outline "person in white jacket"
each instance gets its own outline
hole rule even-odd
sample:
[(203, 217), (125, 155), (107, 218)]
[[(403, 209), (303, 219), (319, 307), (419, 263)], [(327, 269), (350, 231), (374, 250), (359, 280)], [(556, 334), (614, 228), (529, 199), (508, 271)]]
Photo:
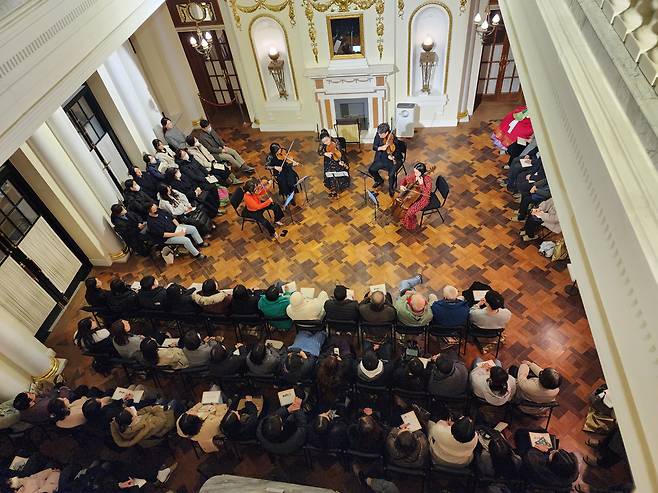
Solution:
[[(517, 390), (515, 400), (519, 401), (524, 400), (541, 404), (551, 402), (555, 400), (559, 392), (559, 388), (561, 381), (561, 377), (557, 370), (550, 368), (543, 369), (535, 363), (524, 360), (518, 369), (516, 377)], [(527, 414), (538, 414), (543, 412), (543, 409), (528, 408), (521, 406), (520, 409)]]
[(501, 406), (508, 402), (514, 397), (516, 390), (516, 381), (513, 376), (509, 375), (507, 371), (502, 368), (500, 361), (484, 361), (478, 357), (470, 374), (470, 380), (473, 392), (477, 396), (483, 399), (489, 404), (493, 406)]
[(428, 434), (431, 457), (433, 462), (438, 465), (457, 467), (464, 467), (469, 465), (473, 459), (473, 453), (478, 441), (473, 421), (468, 416), (462, 416), (454, 422), (442, 420), (437, 422), (428, 421)]
[(313, 298), (305, 298), (301, 292), (294, 292), (290, 298), (290, 303), (286, 309), (287, 316), (294, 320), (320, 320), (325, 316), (324, 306), (325, 302), (329, 299), (328, 295), (325, 291), (321, 291), (317, 297)]
[(176, 218), (194, 210), (194, 209), (185, 195), (173, 189), (168, 185), (162, 184), (159, 188), (158, 196), (159, 202), (158, 207), (168, 212)]
[(524, 241), (530, 241), (536, 239), (537, 232), (540, 226), (543, 226), (553, 233), (560, 234), (561, 232), (561, 228), (555, 206), (552, 197), (539, 204), (537, 208), (532, 209), (526, 221), (524, 228), (521, 233)]

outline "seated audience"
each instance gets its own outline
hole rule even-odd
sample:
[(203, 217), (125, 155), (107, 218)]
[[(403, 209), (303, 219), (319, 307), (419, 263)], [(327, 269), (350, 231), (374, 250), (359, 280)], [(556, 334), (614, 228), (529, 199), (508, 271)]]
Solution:
[(87, 428), (95, 431), (97, 436), (110, 436), (110, 422), (124, 410), (124, 400), (114, 400), (108, 396), (104, 397), (91, 397), (86, 400), (82, 407), (82, 412), (87, 422)]
[(317, 357), (320, 355), (322, 347), (327, 337), (326, 333), (324, 331), (312, 332), (304, 330), (300, 330), (297, 334), (293, 342), (289, 347), (289, 351), (294, 350), (303, 351), (309, 355)]
[(181, 415), (176, 422), (178, 435), (189, 438), (198, 443), (202, 450), (206, 453), (213, 453), (219, 450), (215, 441), (216, 438), (221, 438), (223, 434), (220, 429), (220, 424), (225, 416), (228, 409), (227, 405), (223, 403), (207, 404), (198, 403)]
[(341, 285), (337, 285), (334, 290), (333, 297), (327, 300), (324, 305), (324, 309), (326, 314), (326, 318), (331, 320), (349, 322), (357, 322), (359, 319), (359, 304), (355, 301), (347, 298), (347, 288)]
[(142, 357), (140, 347), (144, 336), (140, 335), (131, 334), (131, 326), (127, 320), (118, 319), (112, 324), (110, 330), (112, 337), (113, 346), (121, 358), (128, 359), (136, 359), (141, 361)]
[(122, 448), (132, 447), (139, 444), (143, 447), (148, 447), (156, 445), (161, 442), (164, 438), (175, 426), (175, 420), (174, 411), (171, 407), (166, 409), (161, 405), (145, 406), (137, 411), (134, 407), (128, 407), (116, 416), (110, 424), (110, 429), (112, 437), (116, 445)]
[(296, 396), (294, 402), (287, 407), (282, 406), (272, 414), (266, 417), (258, 424), (256, 436), (258, 440), (266, 451), (278, 455), (291, 455), (296, 452), (300, 451), (306, 440), (306, 425), (307, 421), (306, 414), (301, 410), (302, 400)]
[(150, 310), (165, 310), (167, 303), (167, 296), (165, 287), (160, 286), (158, 281), (153, 275), (147, 275), (142, 278), (140, 282), (140, 289), (137, 295), (139, 304), (142, 308)]
[(219, 314), (228, 314), (229, 312), (232, 299), (232, 295), (218, 289), (217, 282), (213, 279), (208, 279), (203, 282), (201, 291), (195, 291), (192, 295), (192, 301), (198, 305), (204, 313)]
[(316, 382), (318, 405), (321, 409), (343, 409), (349, 401), (348, 396), (349, 387), (352, 382), (353, 368), (353, 359), (350, 355), (329, 353), (319, 360), (316, 378)]
[(357, 366), (357, 376), (358, 380), (371, 385), (382, 386), (387, 386), (389, 383), (391, 373), (392, 365), (379, 359), (376, 352), (372, 350), (368, 350), (363, 353), (363, 356)]
[(238, 284), (233, 290), (233, 294), (231, 302), (231, 313), (237, 315), (249, 315), (256, 316), (260, 314), (258, 306), (260, 295), (255, 293), (253, 290), (247, 289), (243, 284)]
[(164, 143), (159, 139), (154, 139), (152, 143), (155, 153), (155, 158), (159, 160), (160, 162), (158, 169), (161, 173), (165, 173), (167, 169), (172, 168), (176, 169), (179, 167), (175, 162), (175, 153), (168, 145)]
[(443, 289), (443, 299), (435, 301), (431, 306), (433, 316), (432, 323), (443, 327), (456, 327), (465, 326), (467, 322), (469, 314), (469, 307), (467, 301), (458, 297), (458, 291), (454, 286), (446, 285)]
[(61, 471), (60, 469), (49, 467), (25, 476), (14, 476), (8, 479), (1, 491), (15, 491), (19, 493), (53, 493), (59, 491)]
[(479, 473), (482, 477), (493, 479), (518, 479), (520, 475), (520, 471), (522, 460), (514, 451), (510, 445), (500, 433), (495, 432), (489, 442), (487, 450), (482, 447), (476, 457), (476, 466)]
[[(524, 360), (518, 369), (510, 368), (510, 374), (516, 373), (516, 394), (515, 398), (519, 401), (524, 400), (540, 404), (551, 402), (555, 400), (559, 392), (559, 388), (561, 381), (561, 375), (553, 368), (549, 368), (543, 369), (536, 364), (532, 362)], [(542, 409), (538, 409), (521, 407), (522, 411), (530, 414), (543, 413)]]
[(281, 378), (288, 383), (292, 385), (304, 381), (310, 380), (313, 376), (317, 360), (317, 356), (308, 354), (301, 350), (294, 348), (289, 348), (288, 353), (283, 361), (281, 369)]
[(428, 448), (428, 440), (422, 430), (418, 430), (414, 432), (409, 431), (409, 424), (403, 424), (398, 427), (391, 429), (386, 440), (386, 450), (389, 461), (396, 466), (417, 469), (421, 469), (425, 467), (429, 453)]
[(84, 425), (87, 421), (82, 411), (82, 408), (88, 397), (81, 397), (71, 402), (66, 398), (58, 397), (50, 400), (47, 407), (48, 412), (58, 428), (62, 428), (69, 429)]
[(194, 292), (194, 288), (187, 289), (176, 283), (171, 283), (166, 289), (166, 308), (171, 312), (177, 314), (195, 314), (200, 313), (201, 309), (194, 301), (192, 298), (192, 293)]
[(140, 349), (144, 362), (153, 366), (166, 367), (173, 370), (187, 368), (189, 363), (183, 349), (176, 347), (160, 347), (155, 339), (148, 337), (142, 340), (140, 344)]
[(181, 224), (167, 212), (159, 209), (155, 203), (151, 202), (146, 210), (148, 213), (147, 224), (149, 233), (157, 242), (169, 245), (182, 245), (193, 257), (201, 259), (206, 257), (198, 251), (197, 247), (205, 247), (210, 246), (201, 237), (196, 227), (185, 224)]
[(518, 185), (518, 189), (521, 194), (521, 199), (518, 212), (517, 221), (525, 221), (531, 204), (538, 204), (552, 197), (549, 184), (547, 180), (542, 166), (537, 169), (534, 173), (527, 175), (526, 182)]
[(254, 168), (246, 164), (244, 160), (235, 150), (226, 145), (219, 135), (212, 127), (208, 120), (202, 119), (200, 122), (202, 132), (198, 134), (198, 140), (214, 157), (217, 162), (228, 162), (233, 170), (233, 171), (251, 174), (255, 172)]
[(85, 299), (88, 305), (92, 307), (107, 307), (107, 303), (110, 293), (109, 291), (102, 288), (102, 281), (94, 277), (90, 277), (85, 280)]
[(141, 189), (140, 185), (133, 179), (129, 179), (124, 182), (124, 191), (123, 195), (124, 199), (124, 203), (127, 209), (135, 213), (140, 217), (146, 219), (146, 209), (149, 204), (153, 202), (155, 196), (150, 195)]
[(511, 400), (514, 396), (516, 389), (516, 380), (504, 370), (498, 360), (494, 362), (488, 361), (484, 361), (480, 358), (476, 358), (473, 368), (470, 374), (470, 380), (473, 393), (493, 406), (502, 406)]
[(321, 291), (316, 298), (305, 298), (301, 292), (295, 292), (290, 295), (290, 303), (286, 310), (287, 315), (293, 320), (308, 321), (318, 321), (323, 319), (325, 314), (324, 309), (324, 305), (328, 298), (326, 291)]
[(41, 388), (34, 392), (22, 392), (17, 394), (13, 402), (13, 407), (20, 412), (20, 420), (24, 422), (34, 424), (45, 423), (51, 419), (48, 407), (50, 400), (59, 397), (64, 398), (68, 398), (71, 390), (66, 387), (54, 388), (48, 385)]
[(238, 185), (244, 183), (244, 180), (238, 180), (231, 171), (230, 167), (223, 162), (219, 162), (215, 158), (199, 141), (196, 137), (190, 135), (186, 137), (187, 148), (187, 152), (217, 178), (222, 185)]
[(347, 436), (348, 427), (344, 419), (332, 411), (326, 411), (315, 417), (307, 426), (307, 443), (316, 448), (326, 450), (343, 450), (348, 444), (348, 434)]
[(393, 373), (393, 385), (398, 388), (416, 391), (423, 391), (427, 388), (428, 382), (428, 373), (422, 361), (417, 357), (401, 358), (395, 363)]
[(397, 313), (391, 301), (390, 293), (385, 294), (379, 290), (372, 293), (368, 292), (365, 296), (363, 301), (359, 305), (359, 310), (360, 318), (367, 323), (376, 324), (388, 324), (396, 321)]
[(133, 250), (139, 255), (147, 255), (149, 251), (149, 245), (147, 241), (146, 230), (146, 222), (143, 217), (143, 214), (139, 214), (133, 211), (128, 211), (122, 204), (118, 203), (111, 206), (111, 221), (117, 234), (122, 238), (129, 248)]
[[(245, 346), (241, 343), (236, 343), (235, 346), (226, 346), (223, 341), (212, 346), (209, 364), (209, 376), (219, 380), (223, 377), (240, 374), (246, 371), (246, 361), (248, 352)], [(235, 354), (236, 350), (238, 354)]]
[(154, 155), (147, 153), (143, 153), (143, 160), (145, 164), (145, 169), (147, 174), (149, 175), (160, 185), (164, 177), (163, 172), (160, 171), (160, 162)]
[(146, 173), (142, 171), (138, 166), (134, 166), (130, 172), (132, 179), (140, 186), (140, 190), (144, 191), (147, 195), (154, 198), (157, 194), (158, 187), (160, 183), (159, 179), (150, 173)]
[(508, 309), (504, 308), (504, 300), (501, 294), (494, 290), (490, 290), (486, 292), (484, 299), (470, 308), (469, 318), (472, 323), (480, 329), (498, 329), (505, 328), (511, 317), (511, 313)]
[(430, 450), (433, 462), (439, 465), (457, 467), (464, 467), (470, 464), (473, 458), (473, 453), (478, 443), (478, 440), (473, 421), (468, 416), (462, 416), (453, 422), (442, 420), (436, 422), (428, 421), (428, 434)]
[(290, 303), (290, 293), (285, 293), (281, 294), (279, 288), (275, 285), (270, 285), (267, 289), (260, 297), (258, 304), (258, 308), (265, 318), (270, 319), (274, 319), (285, 318), (285, 320), (271, 320), (267, 322), (275, 329), (284, 330), (288, 330), (292, 327), (292, 322), (287, 315), (287, 308)]
[(524, 241), (530, 241), (536, 239), (538, 230), (542, 226), (546, 228), (553, 233), (559, 234), (562, 232), (556, 210), (552, 198), (541, 202), (537, 207), (532, 209), (526, 220), (524, 227), (521, 233)]
[(175, 190), (169, 185), (163, 183), (159, 187), (157, 196), (159, 209), (166, 211), (177, 219), (186, 214), (193, 211), (194, 207), (190, 203), (185, 195)]
[(209, 362), (212, 349), (218, 342), (216, 338), (206, 336), (203, 340), (197, 331), (193, 330), (188, 330), (183, 337), (183, 351), (188, 361), (189, 367), (206, 366)]
[(128, 314), (139, 307), (137, 293), (131, 289), (131, 287), (121, 279), (114, 277), (110, 283), (110, 294), (107, 301), (109, 307), (112, 312), (120, 316), (124, 314)]
[(432, 313), (430, 306), (436, 299), (435, 294), (430, 294), (428, 301), (422, 294), (413, 291), (406, 291), (405, 294), (398, 297), (394, 304), (397, 314), (397, 319), (399, 323), (408, 326), (421, 326), (428, 325), (432, 319)]
[(113, 348), (109, 330), (99, 327), (95, 320), (90, 317), (86, 317), (78, 321), (76, 332), (73, 337), (75, 344), (83, 351), (100, 354), (107, 353), (115, 353)]
[(256, 375), (270, 375), (278, 373), (282, 362), (282, 356), (281, 352), (263, 341), (259, 341), (249, 352), (246, 361), (249, 372)]
[(373, 412), (371, 408), (366, 407), (359, 411), (355, 417), (355, 421), (348, 427), (348, 436), (350, 444), (350, 449), (365, 453), (373, 453), (377, 454), (382, 453), (386, 438), (387, 431), (384, 427), (381, 419), (379, 415)]
[(531, 485), (553, 488), (567, 488), (577, 479), (579, 471), (578, 466), (578, 460), (574, 454), (561, 449), (553, 450), (547, 453), (540, 451), (532, 447), (523, 454), (521, 470), (522, 477)]
[(260, 413), (263, 407), (263, 399), (260, 397), (253, 397), (248, 395), (243, 399), (234, 398), (230, 400), (228, 410), (221, 422), (220, 428), (227, 439), (239, 441), (252, 440), (256, 438), (256, 431), (258, 424)]
[(456, 355), (448, 353), (433, 356), (429, 368), (428, 385), (427, 390), (431, 395), (443, 397), (452, 397), (465, 395), (468, 385), (469, 372), (464, 363), (458, 359)]
[(166, 141), (173, 150), (181, 149), (186, 148), (185, 135), (169, 118), (163, 117), (161, 120), (162, 131)]

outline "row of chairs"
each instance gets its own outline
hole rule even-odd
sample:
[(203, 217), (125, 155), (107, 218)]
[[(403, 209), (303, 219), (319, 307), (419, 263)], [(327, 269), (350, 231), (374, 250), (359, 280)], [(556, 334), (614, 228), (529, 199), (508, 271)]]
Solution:
[[(380, 336), (385, 333), (394, 342), (397, 336), (423, 337), (426, 350), (429, 348), (430, 336), (441, 339), (452, 338), (457, 340), (458, 353), (465, 354), (468, 339), (472, 339), (482, 350), (480, 339), (494, 339), (496, 343), (495, 357), (497, 358), (504, 329), (482, 329), (469, 322), (461, 326), (450, 327), (433, 324), (418, 326), (410, 326), (397, 322), (382, 324), (374, 324), (363, 321), (344, 321), (326, 318), (322, 320), (292, 321), (292, 329), (296, 331), (303, 330), (314, 332), (319, 331), (326, 331), (330, 336), (335, 333), (357, 334), (359, 343), (359, 348), (363, 349), (363, 342), (369, 334)], [(222, 329), (233, 329), (236, 340), (242, 342), (244, 338), (244, 331), (249, 329), (261, 332), (269, 338), (281, 331), (275, 326), (281, 322), (290, 322), (289, 317), (269, 318), (258, 315), (179, 314), (163, 311), (139, 310), (132, 313), (122, 314), (122, 318), (130, 320), (147, 320), (154, 328), (158, 322), (172, 323), (182, 337), (186, 328), (195, 328), (210, 334)], [(92, 314), (101, 326), (104, 320), (117, 317), (103, 308), (86, 306), (81, 309)]]

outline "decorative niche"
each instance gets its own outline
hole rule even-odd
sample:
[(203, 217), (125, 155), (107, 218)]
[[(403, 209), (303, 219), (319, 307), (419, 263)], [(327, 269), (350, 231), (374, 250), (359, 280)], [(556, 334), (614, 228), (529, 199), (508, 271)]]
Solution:
[[(286, 31), (277, 19), (266, 14), (262, 14), (251, 21), (249, 28), (249, 33), (252, 51), (258, 70), (263, 96), (269, 102), (297, 101), (297, 89)], [(286, 90), (288, 95), (285, 99), (281, 97), (276, 84), (268, 69), (269, 64), (271, 60), (269, 55), (272, 50), (278, 51), (280, 59), (284, 62), (283, 71)]]
[[(427, 2), (416, 9), (410, 16), (408, 31), (409, 35), (408, 44), (407, 93), (410, 96), (425, 96), (438, 97), (444, 95), (447, 91), (448, 72), (452, 29), (452, 16), (448, 7), (440, 2)], [(432, 50), (436, 55), (436, 64), (433, 68), (429, 82), (429, 94), (423, 91), (423, 83), (420, 63), (421, 55), (424, 51), (422, 45), (427, 42), (429, 37), (433, 42)]]

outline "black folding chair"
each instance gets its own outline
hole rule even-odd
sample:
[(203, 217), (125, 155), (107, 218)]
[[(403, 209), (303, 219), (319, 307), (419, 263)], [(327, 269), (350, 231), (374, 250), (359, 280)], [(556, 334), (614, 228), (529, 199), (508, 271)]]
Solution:
[(343, 333), (358, 334), (359, 324), (357, 321), (351, 321), (337, 320), (326, 318), (325, 321), (325, 325), (328, 331), (328, 335), (331, 336), (333, 331), (335, 333)]
[[(440, 209), (445, 205), (450, 189), (447, 182), (443, 176), (438, 176), (435, 183), (435, 188), (430, 195), (430, 203), (422, 210), (420, 224), (422, 227), (423, 219), (426, 215), (430, 215), (434, 213), (438, 213), (444, 223), (445, 219), (441, 213)], [(436, 195), (439, 194), (441, 199)]]
[(425, 485), (428, 474), (426, 466), (417, 469), (413, 468), (403, 467), (388, 463), (384, 466), (385, 477), (390, 480), (392, 475), (415, 479), (420, 479), (421, 483), (421, 492), (425, 492)]
[(233, 322), (237, 341), (243, 342), (242, 329), (247, 328), (264, 328), (265, 322), (263, 318), (259, 315), (247, 315), (233, 314), (231, 318)]
[(393, 322), (384, 324), (380, 324), (364, 322), (359, 323), (359, 345), (361, 350), (363, 350), (363, 343), (367, 335), (374, 336), (377, 340), (381, 338), (383, 334), (386, 334), (386, 339), (390, 341), (394, 338), (394, 331), (395, 325)]
[[(538, 403), (527, 400), (522, 400), (514, 404), (517, 411), (525, 416), (537, 419), (547, 419), (542, 431), (547, 431), (555, 408), (559, 407), (559, 403), (557, 401), (553, 401), (546, 403)], [(523, 408), (531, 409), (537, 412), (539, 414), (534, 414), (534, 412), (526, 412)]]
[(324, 320), (294, 320), (293, 323), (293, 327), (296, 333), (302, 330), (314, 333), (326, 330), (324, 324)]
[(394, 343), (393, 350), (396, 354), (397, 350), (398, 335), (411, 336), (423, 336), (423, 342), (427, 342), (427, 338), (426, 334), (428, 326), (427, 325), (417, 326), (410, 326), (402, 324), (399, 322), (394, 325)]
[(437, 324), (431, 324), (427, 327), (425, 346), (425, 350), (427, 353), (431, 353), (430, 349), (430, 336), (436, 337), (439, 341), (439, 346), (440, 352), (442, 351), (440, 341), (443, 338), (458, 338), (458, 349), (457, 354), (461, 354), (461, 348), (462, 340), (466, 332), (466, 325), (452, 327), (436, 325)]
[(239, 212), (239, 207), (242, 202), (244, 198), (244, 191), (241, 187), (237, 187), (231, 195), (229, 200), (236, 213), (242, 220), (241, 225), (241, 230), (243, 230), (245, 222), (255, 223), (258, 227), (261, 233), (263, 230), (261, 224), (253, 218), (245, 216)]
[(383, 467), (384, 461), (384, 455), (381, 453), (376, 453), (364, 452), (354, 449), (348, 449), (344, 452), (347, 459), (367, 462), (371, 463), (375, 462), (378, 466)]
[(466, 349), (468, 338), (472, 338), (474, 342), (480, 351), (483, 352), (483, 346), (479, 339), (489, 339), (496, 338), (496, 345), (495, 358), (498, 358), (499, 351), (502, 335), (505, 329), (504, 328), (492, 329), (482, 329), (473, 324), (469, 321), (467, 328), (467, 334), (464, 346), (464, 354), (466, 353)]
[[(432, 460), (429, 470), (430, 481), (436, 477), (439, 481), (443, 480), (448, 482), (448, 491), (472, 492), (475, 491), (475, 475), (473, 471), (470, 467), (452, 467), (435, 464)], [(460, 486), (458, 490), (450, 489), (450, 483), (453, 482)]]

